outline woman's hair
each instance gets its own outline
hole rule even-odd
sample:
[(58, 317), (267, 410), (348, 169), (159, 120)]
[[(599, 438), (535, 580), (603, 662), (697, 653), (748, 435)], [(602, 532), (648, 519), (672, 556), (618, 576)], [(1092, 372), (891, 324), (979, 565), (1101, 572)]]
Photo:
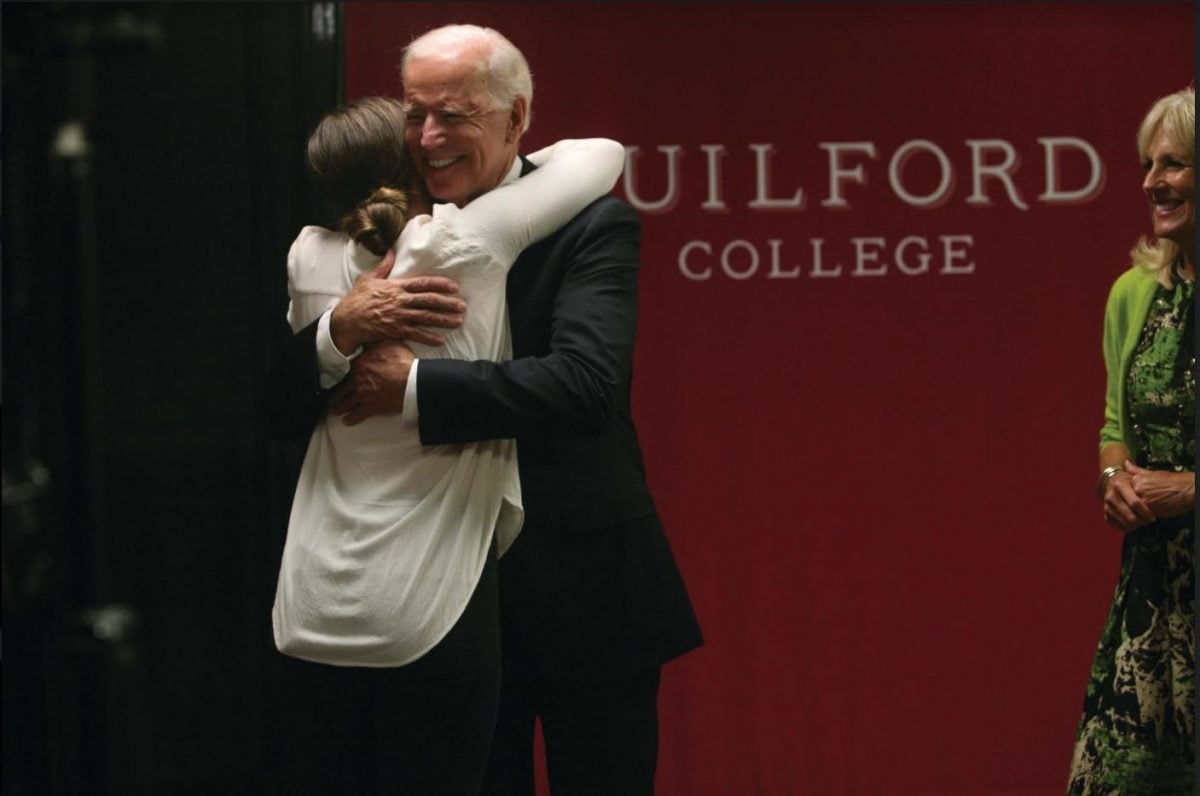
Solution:
[(411, 164), (405, 148), (403, 106), (398, 100), (384, 97), (365, 97), (338, 108), (324, 115), (308, 139), (307, 161), (317, 186), (338, 216), (338, 228), (375, 254), (382, 255), (392, 246), (407, 221), (408, 194), (412, 176)]
[[(1160, 132), (1165, 133), (1175, 148), (1192, 163), (1195, 157), (1195, 94), (1193, 86), (1163, 97), (1156, 101), (1147, 113), (1138, 130), (1136, 140), (1139, 157), (1143, 159), (1149, 158), (1149, 149)], [(1174, 284), (1174, 265), (1180, 253), (1180, 247), (1172, 241), (1160, 239), (1152, 243), (1147, 237), (1142, 237), (1131, 252), (1133, 264), (1154, 275), (1159, 282), (1169, 288)]]
[(406, 80), (409, 63), (415, 57), (443, 54), (454, 48), (464, 49), (475, 48), (481, 55), (476, 65), (479, 78), (496, 109), (509, 110), (519, 96), (526, 100), (526, 112), (522, 132), (528, 131), (532, 118), (533, 84), (530, 68), (523, 55), (510, 40), (494, 29), (469, 24), (459, 25), (448, 25), (429, 31), (413, 40), (404, 50), (401, 65), (401, 80)]

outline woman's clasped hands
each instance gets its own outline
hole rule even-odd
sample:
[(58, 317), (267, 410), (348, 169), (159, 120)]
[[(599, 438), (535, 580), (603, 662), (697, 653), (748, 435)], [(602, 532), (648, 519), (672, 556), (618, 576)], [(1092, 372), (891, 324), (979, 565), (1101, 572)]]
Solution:
[(1122, 467), (1104, 478), (1101, 498), (1106, 522), (1119, 530), (1130, 532), (1157, 519), (1174, 517), (1191, 510), (1194, 505), (1195, 477), (1193, 472), (1145, 469), (1126, 459)]

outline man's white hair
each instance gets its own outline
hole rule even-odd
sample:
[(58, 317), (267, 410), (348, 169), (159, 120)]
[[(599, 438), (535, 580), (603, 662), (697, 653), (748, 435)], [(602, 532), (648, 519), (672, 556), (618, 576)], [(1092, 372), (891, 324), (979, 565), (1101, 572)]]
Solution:
[(520, 51), (504, 36), (494, 29), (469, 24), (463, 25), (455, 24), (434, 29), (416, 38), (405, 48), (401, 64), (401, 81), (406, 79), (409, 64), (413, 58), (440, 56), (451, 50), (477, 48), (481, 54), (478, 65), (481, 81), (497, 108), (509, 109), (519, 96), (525, 98), (526, 108), (523, 132), (529, 129), (532, 118), (533, 82), (528, 63)]

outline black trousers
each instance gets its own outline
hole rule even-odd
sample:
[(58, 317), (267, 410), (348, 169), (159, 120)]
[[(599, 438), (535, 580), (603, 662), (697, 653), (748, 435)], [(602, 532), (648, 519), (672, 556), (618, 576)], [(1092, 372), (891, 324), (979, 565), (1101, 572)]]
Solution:
[(500, 652), (497, 565), (494, 546), (478, 586), (459, 622), (433, 650), (409, 665), (393, 668), (336, 667), (278, 656), (279, 727), (272, 744), (281, 794), (412, 794), (416, 796), (475, 796), (480, 792), (497, 714), (500, 679)]
[(648, 796), (654, 792), (658, 737), (657, 698), (661, 667), (598, 683), (557, 685), (546, 680), (520, 646), (514, 633), (505, 633), (500, 706), (483, 792), (489, 796), (533, 796), (535, 792), (533, 765), (533, 738), (536, 718), (541, 720), (550, 786), (553, 796)]

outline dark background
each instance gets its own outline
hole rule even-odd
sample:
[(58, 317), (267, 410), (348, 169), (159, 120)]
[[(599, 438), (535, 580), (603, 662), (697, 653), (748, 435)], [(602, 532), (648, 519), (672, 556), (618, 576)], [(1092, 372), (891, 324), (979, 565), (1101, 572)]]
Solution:
[(287, 682), (276, 676), (269, 615), (291, 491), (302, 450), (265, 441), (255, 423), (259, 384), (287, 334), (285, 252), (300, 225), (317, 221), (303, 169), (303, 142), (320, 113), (337, 103), (341, 87), (341, 16), (337, 4), (3, 3), (3, 160), (3, 792), (7, 794), (263, 793), (287, 754), (275, 740), (288, 720)]

